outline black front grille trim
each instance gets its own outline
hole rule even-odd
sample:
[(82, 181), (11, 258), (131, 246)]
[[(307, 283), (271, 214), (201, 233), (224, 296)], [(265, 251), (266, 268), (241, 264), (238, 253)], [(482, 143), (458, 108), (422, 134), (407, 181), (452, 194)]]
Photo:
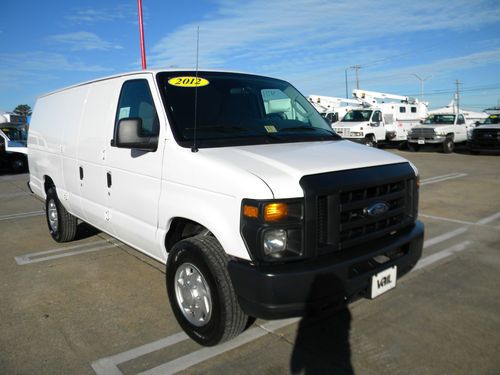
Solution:
[[(318, 255), (346, 250), (354, 246), (358, 246), (366, 243), (369, 251), (369, 242), (385, 236), (390, 235), (415, 222), (418, 200), (414, 169), (407, 163), (396, 164), (306, 176), (301, 179), (301, 185), (304, 191), (305, 199), (305, 225), (306, 248), (310, 255)], [(389, 206), (388, 211), (376, 216), (370, 216), (367, 212), (368, 207), (381, 202)]]

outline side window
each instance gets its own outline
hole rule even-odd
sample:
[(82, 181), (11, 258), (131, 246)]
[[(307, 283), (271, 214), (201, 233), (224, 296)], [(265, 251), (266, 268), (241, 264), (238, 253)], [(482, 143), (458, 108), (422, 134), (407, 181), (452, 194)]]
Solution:
[(411, 109), (411, 113), (416, 113), (417, 112), (417, 108), (412, 106)]
[(465, 124), (465, 121), (463, 115), (458, 115), (457, 122), (457, 124)]
[(406, 107), (399, 107), (399, 112), (402, 113), (406, 113)]
[(159, 121), (147, 80), (143, 79), (138, 79), (125, 82), (122, 87), (116, 115), (115, 128), (119, 121), (126, 118), (140, 118), (142, 122), (141, 136), (147, 137), (150, 136), (159, 136)]
[(381, 122), (382, 118), (381, 117), (381, 112), (377, 111), (375, 112), (374, 112), (372, 120), (374, 122)]

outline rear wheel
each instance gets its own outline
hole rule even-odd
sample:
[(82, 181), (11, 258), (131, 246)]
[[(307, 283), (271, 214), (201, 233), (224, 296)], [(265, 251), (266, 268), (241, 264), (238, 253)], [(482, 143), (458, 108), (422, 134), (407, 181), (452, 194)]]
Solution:
[(61, 203), (58, 198), (55, 187), (51, 187), (47, 192), (46, 203), (46, 217), (49, 231), (54, 240), (58, 242), (67, 242), (72, 240), (76, 237), (77, 222), (77, 218), (70, 214)]
[(228, 257), (217, 240), (211, 236), (197, 236), (182, 240), (175, 244), (168, 257), (166, 272), (166, 283), (168, 295), (174, 314), (178, 322), (187, 334), (195, 341), (202, 345), (212, 346), (230, 339), (240, 334), (245, 329), (249, 317), (240, 309), (227, 269)]
[(454, 143), (453, 138), (449, 137), (443, 142), (443, 152), (446, 153), (452, 153), (454, 149)]

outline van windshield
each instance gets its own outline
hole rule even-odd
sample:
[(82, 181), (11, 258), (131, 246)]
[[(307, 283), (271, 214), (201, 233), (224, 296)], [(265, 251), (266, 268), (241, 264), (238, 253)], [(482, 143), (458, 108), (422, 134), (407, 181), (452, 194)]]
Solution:
[(374, 111), (370, 110), (350, 110), (344, 117), (342, 121), (343, 122), (360, 122), (369, 121), (372, 113)]
[(197, 75), (194, 71), (159, 72), (157, 79), (175, 139), (181, 146), (191, 147), (194, 141), (196, 124), (196, 142), (198, 147), (218, 147), (240, 145), (331, 140), (341, 139), (333, 131), (327, 122), (295, 88), (285, 81), (258, 76), (243, 74), (199, 71)]

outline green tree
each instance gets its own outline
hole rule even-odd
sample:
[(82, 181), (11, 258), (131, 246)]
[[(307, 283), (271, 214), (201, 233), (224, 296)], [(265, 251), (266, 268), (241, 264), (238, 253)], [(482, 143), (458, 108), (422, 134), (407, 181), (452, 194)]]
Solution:
[(24, 116), (26, 117), (31, 115), (32, 111), (31, 107), (29, 105), (25, 104), (21, 104), (16, 107), (13, 112), (19, 115)]

